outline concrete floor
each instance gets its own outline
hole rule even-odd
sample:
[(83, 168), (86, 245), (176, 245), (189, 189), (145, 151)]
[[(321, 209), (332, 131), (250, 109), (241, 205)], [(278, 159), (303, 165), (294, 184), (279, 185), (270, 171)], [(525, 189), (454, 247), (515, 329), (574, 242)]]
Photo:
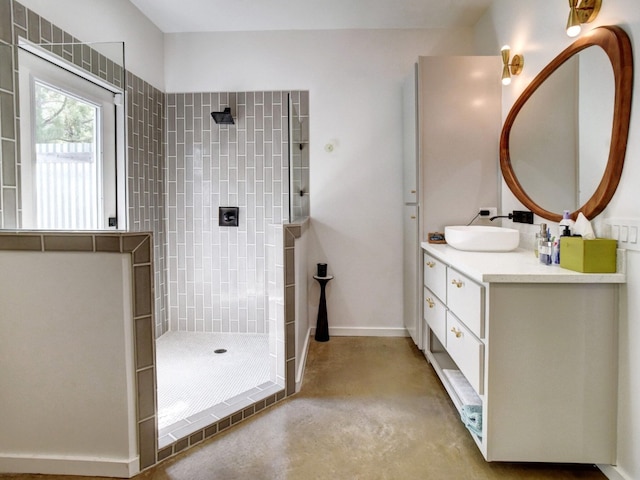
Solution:
[[(311, 343), (302, 392), (217, 436), (138, 475), (136, 479), (180, 480), (281, 479), (295, 480), (320, 479), (438, 479), (602, 479), (607, 478), (594, 466), (499, 464), (485, 462), (475, 444), (460, 421), (456, 411), (435, 374), (422, 355), (407, 338), (373, 338), (335, 337), (326, 343)], [(89, 478), (64, 476), (14, 475), (0, 478), (58, 480)]]

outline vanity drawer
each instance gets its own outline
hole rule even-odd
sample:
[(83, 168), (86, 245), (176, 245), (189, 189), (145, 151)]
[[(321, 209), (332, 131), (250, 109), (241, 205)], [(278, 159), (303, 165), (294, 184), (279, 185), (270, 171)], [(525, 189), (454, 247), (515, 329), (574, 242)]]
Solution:
[(477, 337), (484, 338), (484, 287), (473, 281), (464, 275), (451, 268), (447, 269), (447, 306)]
[(442, 302), (428, 289), (424, 287), (424, 319), (430, 328), (445, 348), (446, 346), (446, 308)]
[(446, 265), (433, 257), (425, 253), (424, 256), (423, 266), (424, 276), (424, 285), (430, 289), (441, 301), (446, 302), (446, 293), (447, 269)]
[(446, 315), (447, 331), (446, 329), (447, 340), (446, 349), (449, 355), (477, 393), (483, 395), (484, 371), (484, 344), (477, 338), (449, 311)]

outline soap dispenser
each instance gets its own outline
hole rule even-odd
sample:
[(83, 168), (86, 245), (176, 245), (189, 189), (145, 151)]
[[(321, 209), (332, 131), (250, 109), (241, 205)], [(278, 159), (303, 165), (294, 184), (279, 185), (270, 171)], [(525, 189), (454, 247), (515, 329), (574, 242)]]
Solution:
[(559, 229), (560, 235), (565, 236), (568, 234), (565, 233), (568, 227), (569, 232), (568, 236), (571, 236), (575, 223), (571, 218), (569, 210), (564, 210), (562, 219), (559, 223)]
[(552, 265), (553, 243), (551, 239), (549, 230), (545, 222), (540, 225), (540, 231), (538, 235), (538, 241), (539, 249), (538, 247), (539, 255), (538, 253), (539, 262), (546, 265)]
[(560, 260), (562, 253), (562, 238), (564, 237), (568, 237), (572, 236), (569, 225), (564, 224), (566, 225), (560, 225), (563, 229), (560, 234), (560, 239), (559, 237), (557, 246), (558, 250), (557, 257), (557, 261), (556, 263), (556, 258), (554, 258), (554, 263), (560, 264)]
[(540, 229), (539, 233), (536, 233), (535, 243), (534, 248), (534, 252), (537, 258), (539, 258), (539, 254), (544, 242), (548, 241), (548, 237), (547, 224), (542, 222), (540, 225)]

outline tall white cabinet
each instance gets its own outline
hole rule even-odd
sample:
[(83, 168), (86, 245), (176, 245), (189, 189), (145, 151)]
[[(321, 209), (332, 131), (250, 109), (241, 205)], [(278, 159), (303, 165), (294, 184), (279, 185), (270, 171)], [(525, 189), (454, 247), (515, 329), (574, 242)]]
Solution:
[(498, 142), (501, 126), (501, 59), (496, 56), (424, 56), (418, 58), (414, 71), (408, 75), (403, 88), (404, 148), (403, 155), (404, 177), (404, 286), (404, 325), (418, 347), (423, 350), (422, 317), (422, 267), (420, 241), (426, 241), (428, 232), (443, 232), (446, 225), (466, 224), (476, 215), (481, 207), (497, 207), (499, 187), (499, 157)]
[(420, 294), (418, 286), (419, 276), (420, 211), (419, 198), (420, 164), (418, 144), (419, 135), (418, 116), (418, 64), (416, 64), (413, 71), (407, 76), (403, 85), (403, 222), (403, 316), (405, 328), (418, 347), (422, 350), (422, 326), (420, 320)]

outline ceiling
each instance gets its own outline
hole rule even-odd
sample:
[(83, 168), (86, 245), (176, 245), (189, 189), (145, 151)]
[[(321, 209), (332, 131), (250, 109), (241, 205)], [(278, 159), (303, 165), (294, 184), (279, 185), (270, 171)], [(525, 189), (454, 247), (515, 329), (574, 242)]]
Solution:
[(129, 0), (161, 30), (166, 33), (191, 32), (240, 31), (297, 30), (353, 29), (438, 28), (467, 27), (473, 26), (494, 0), (178, 0)]

